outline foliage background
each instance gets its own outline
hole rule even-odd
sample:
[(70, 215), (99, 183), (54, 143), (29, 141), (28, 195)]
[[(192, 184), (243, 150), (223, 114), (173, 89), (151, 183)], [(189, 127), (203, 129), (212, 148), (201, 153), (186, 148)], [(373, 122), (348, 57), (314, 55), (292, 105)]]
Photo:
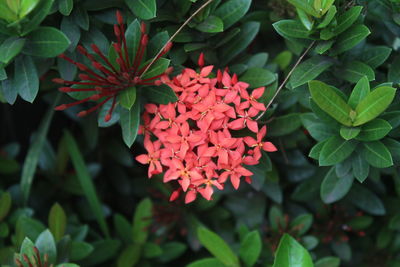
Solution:
[(148, 55), (153, 54), (204, 1), (188, 0), (157, 1), (151, 0), (28, 0), (14, 1), (0, 0), (0, 125), (0, 263), (6, 266), (15, 266), (14, 254), (23, 262), (22, 254), (32, 254), (33, 241), (43, 256), (48, 253), (49, 262), (61, 266), (205, 266), (296, 266), (287, 262), (296, 260), (302, 266), (351, 266), (399, 266), (400, 236), (399, 127), (400, 123), (399, 98), (395, 90), (400, 82), (400, 5), (394, 0), (345, 1), (215, 0), (198, 14), (175, 38), (173, 48), (167, 56), (177, 75), (185, 67), (195, 67), (200, 52), (205, 52), (206, 63), (222, 69), (227, 67), (252, 87), (266, 86), (263, 102), (267, 104), (304, 51), (311, 47), (265, 115), (259, 122), (268, 126), (267, 138), (278, 147), (278, 152), (263, 156), (263, 162), (251, 169), (255, 173), (251, 186), (243, 183), (237, 192), (229, 187), (215, 194), (213, 201), (198, 200), (191, 205), (168, 201), (172, 188), (163, 184), (161, 176), (147, 179), (147, 170), (133, 159), (143, 152), (140, 135), (133, 144), (117, 125), (126, 126), (120, 118), (121, 106), (108, 124), (102, 120), (107, 109), (83, 118), (74, 116), (82, 107), (75, 107), (62, 112), (54, 112), (55, 105), (71, 101), (69, 96), (58, 93), (52, 78), (73, 79), (77, 74), (77, 68), (56, 57), (63, 52), (75, 59), (84, 60), (75, 50), (78, 43), (88, 47), (94, 42), (105, 54), (114, 38), (112, 25), (116, 23), (115, 10), (121, 10), (128, 25), (136, 19), (146, 22), (151, 38)]

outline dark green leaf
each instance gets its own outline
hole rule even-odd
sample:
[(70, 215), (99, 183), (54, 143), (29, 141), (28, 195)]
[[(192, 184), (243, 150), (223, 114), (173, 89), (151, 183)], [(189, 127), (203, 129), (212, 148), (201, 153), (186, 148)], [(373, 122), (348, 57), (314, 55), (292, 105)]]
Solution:
[(373, 47), (365, 49), (361, 55), (361, 61), (362, 61), (367, 64), (371, 67), (373, 68), (377, 68), (379, 66), (384, 63), (389, 56), (392, 50), (391, 48), (384, 46), (375, 46), (377, 47)]
[(293, 20), (281, 20), (279, 21), (274, 23), (273, 26), (278, 33), (282, 36), (284, 37), (303, 38), (307, 38), (310, 33), (300, 22)]
[(285, 233), (281, 239), (278, 246), (275, 256), (274, 263), (272, 267), (280, 267), (284, 266), (297, 267), (312, 267), (313, 265), (311, 257), (307, 250), (298, 243), (294, 238), (289, 235)]
[(342, 161), (346, 159), (354, 150), (358, 143), (354, 140), (345, 140), (338, 136), (332, 136), (325, 144), (322, 148), (319, 158), (319, 162), (320, 166), (328, 166), (333, 165)]
[(159, 75), (165, 72), (168, 67), (170, 63), (170, 60), (163, 58), (159, 58), (148, 70), (148, 71), (144, 73), (142, 79), (146, 79), (154, 77)]
[(311, 149), (309, 153), (309, 157), (310, 157), (316, 160), (319, 160), (320, 154), (321, 151), (323, 147), (328, 140), (324, 140), (326, 141), (321, 141), (314, 145)]
[(177, 101), (178, 99), (176, 95), (172, 89), (167, 85), (163, 84), (159, 86), (155, 86), (143, 87), (142, 89), (148, 99), (153, 103), (164, 104), (173, 103)]
[(240, 257), (247, 266), (253, 266), (256, 262), (260, 255), (262, 248), (262, 243), (260, 235), (258, 231), (253, 231), (251, 232), (250, 232), (246, 235), (241, 243), (240, 249), (239, 253)]
[(300, 236), (306, 233), (310, 228), (313, 222), (313, 216), (310, 214), (304, 214), (297, 216), (292, 222), (291, 220), (290, 226), (289, 226), (292, 231), (294, 231)]
[(261, 68), (255, 67), (247, 70), (240, 78), (241, 81), (245, 82), (250, 84), (250, 88), (255, 88), (268, 85), (275, 81), (276, 79), (276, 75), (268, 70)]
[(358, 140), (365, 141), (374, 141), (382, 139), (385, 136), (389, 133), (392, 128), (392, 126), (386, 121), (382, 119), (377, 118), (362, 126), (362, 130), (360, 134), (358, 135), (356, 139)]
[(125, 89), (118, 95), (120, 103), (121, 106), (128, 110), (130, 110), (134, 104), (136, 100), (136, 87), (130, 87)]
[(336, 257), (330, 256), (326, 257), (325, 257), (319, 260), (315, 263), (315, 267), (339, 267), (340, 265), (340, 259)]
[(149, 259), (158, 257), (162, 255), (163, 253), (163, 252), (160, 246), (156, 244), (148, 242), (144, 244), (143, 249), (143, 255), (144, 257)]
[(12, 201), (11, 196), (9, 192), (4, 192), (1, 194), (0, 201), (0, 222), (6, 217), (11, 208)]
[(7, 39), (0, 45), (0, 62), (2, 62), (6, 64), (10, 62), (15, 56), (19, 54), (23, 47), (25, 43), (25, 39), (23, 38), (11, 37)]
[(365, 76), (367, 77), (369, 81), (375, 80), (375, 74), (373, 69), (369, 66), (361, 62), (357, 61), (351, 61), (344, 66), (337, 72), (337, 76), (343, 79), (352, 83), (355, 83)]
[(369, 173), (370, 166), (367, 161), (363, 159), (360, 155), (361, 154), (356, 153), (354, 157), (352, 159), (352, 168), (353, 174), (358, 181), (362, 183), (368, 177)]
[(268, 136), (281, 136), (289, 134), (293, 132), (298, 129), (301, 125), (301, 121), (300, 118), (299, 113), (293, 113), (289, 114), (277, 117), (270, 123), (268, 130)]
[(337, 35), (343, 32), (353, 25), (359, 16), (363, 7), (361, 6), (354, 6), (349, 9), (349, 10), (345, 12), (337, 18), (337, 25), (334, 30), (335, 34)]
[(363, 215), (364, 216), (359, 216), (355, 217), (348, 222), (348, 226), (355, 230), (362, 230), (367, 228), (373, 223), (373, 219), (371, 216), (367, 216)]
[[(250, 68), (256, 67), (259, 68), (263, 68), (267, 62), (268, 58), (268, 53), (258, 53), (254, 55), (246, 62), (247, 67)], [(287, 50), (286, 52), (288, 52)], [(282, 56), (282, 53), (281, 54)], [(289, 62), (290, 64), (290, 61)]]
[(332, 55), (335, 56), (344, 52), (351, 49), (368, 36), (370, 33), (369, 29), (364, 25), (359, 24), (361, 25), (356, 25), (350, 28), (339, 36), (332, 49)]
[(196, 26), (196, 29), (203, 32), (211, 33), (222, 32), (224, 29), (223, 21), (218, 17), (216, 16), (209, 16), (202, 22)]
[(321, 121), (315, 114), (311, 113), (305, 113), (301, 115), (301, 120), (304, 126), (312, 137), (316, 140), (318, 141), (322, 141), (336, 134), (336, 131), (327, 124), (322, 122)]
[(225, 241), (221, 238), (215, 233), (205, 228), (201, 227), (197, 229), (197, 234), (200, 242), (208, 251), (225, 265), (235, 267), (240, 266), (239, 261), (237, 257)]
[(71, 244), (71, 250), (70, 257), (71, 261), (78, 261), (83, 259), (87, 257), (94, 249), (92, 245), (88, 243), (84, 242), (77, 241), (73, 241)]
[(69, 16), (73, 8), (73, 4), (74, 4), (73, 0), (59, 0), (58, 6), (60, 13), (64, 15), (65, 16)]
[(150, 199), (146, 198), (141, 201), (136, 208), (133, 221), (133, 241), (138, 244), (143, 244), (146, 242), (148, 235), (149, 231), (148, 227), (151, 223), (152, 213), (152, 203)]
[(356, 184), (355, 184), (349, 194), (349, 200), (357, 207), (373, 215), (384, 215), (386, 212), (384, 205), (381, 199), (378, 197), (372, 192), (366, 188), (360, 185)]
[(183, 254), (187, 249), (187, 247), (184, 243), (176, 242), (172, 241), (174, 242), (169, 242), (165, 243), (162, 245), (162, 249), (164, 253), (157, 259), (160, 260), (162, 262), (168, 262), (177, 258)]
[(33, 13), (35, 13), (30, 19), (25, 22), (23, 26), (23, 30), (21, 36), (24, 36), (37, 28), (46, 17), (50, 11), (52, 6), (53, 6), (54, 0), (43, 0), (41, 1), (40, 1), (38, 6), (35, 9), (36, 12)]
[(70, 43), (69, 39), (60, 31), (55, 28), (51, 27), (39, 27), (27, 36), (28, 41), (27, 41), (23, 51), (26, 54), (41, 57), (55, 57), (59, 55), (65, 51), (69, 47)]
[(393, 100), (397, 89), (387, 86), (383, 86), (375, 89), (371, 92), (357, 105), (356, 110), (357, 116), (353, 124), (355, 126), (361, 125), (373, 119), (381, 114), (390, 104)]
[(294, 70), (292, 75), (289, 81), (292, 89), (302, 85), (316, 78), (323, 72), (333, 65), (333, 62), (328, 58), (320, 56), (315, 56), (303, 62)]
[(64, 235), (66, 228), (67, 220), (66, 215), (62, 207), (57, 203), (55, 203), (52, 207), (49, 214), (48, 221), (49, 228), (54, 237), (56, 242), (60, 241)]
[(117, 267), (128, 267), (135, 266), (135, 265), (140, 259), (142, 251), (142, 245), (138, 244), (131, 244), (125, 248), (119, 256), (117, 262)]
[(125, 2), (134, 14), (138, 17), (144, 20), (147, 20), (155, 17), (157, 9), (155, 0), (137, 0), (133, 1), (129, 0), (125, 0)]
[(27, 56), (23, 57), (21, 56), (15, 59), (15, 67), (14, 78), (13, 82), (14, 90), (18, 90), (19, 95), (25, 100), (31, 103), (35, 100), (39, 90), (39, 79), (37, 71), (33, 61), (31, 57)]
[(325, 176), (321, 185), (320, 194), (321, 198), (325, 204), (329, 204), (333, 203), (343, 198), (349, 191), (352, 186), (354, 179), (352, 175), (346, 175), (342, 177), (337, 177), (334, 166), (332, 167)]
[(372, 141), (374, 142), (369, 142), (363, 143), (363, 147), (362, 154), (363, 158), (371, 165), (377, 168), (385, 168), (389, 167), (393, 165), (393, 162), (392, 157), (390, 152), (384, 144), (379, 141)]
[(389, 69), (388, 74), (388, 81), (395, 83), (400, 83), (400, 56), (397, 56), (393, 61)]
[(226, 265), (222, 263), (222, 262), (215, 258), (205, 258), (203, 259), (197, 260), (187, 265), (186, 267), (226, 267)]
[(336, 93), (331, 87), (324, 83), (319, 81), (309, 81), (309, 89), (313, 100), (318, 106), (332, 117), (344, 125), (351, 126), (352, 122), (350, 117), (351, 109), (342, 98), (338, 95)]
[(236, 22), (242, 18), (247, 12), (250, 6), (251, 2), (251, 0), (230, 0), (226, 1), (220, 6), (215, 10), (214, 15), (215, 15), (222, 19), (225, 30), (226, 29), (233, 25)]
[(136, 101), (131, 110), (123, 109), (121, 110), (120, 115), (120, 123), (122, 131), (122, 136), (125, 144), (129, 147), (131, 147), (134, 142), (136, 138), (139, 127), (140, 121), (140, 101)]

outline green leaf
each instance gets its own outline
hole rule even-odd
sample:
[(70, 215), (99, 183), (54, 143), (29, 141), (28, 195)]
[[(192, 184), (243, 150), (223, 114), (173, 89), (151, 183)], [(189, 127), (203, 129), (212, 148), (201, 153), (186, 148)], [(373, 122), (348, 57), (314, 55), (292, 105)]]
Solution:
[(231, 249), (226, 242), (215, 233), (203, 227), (199, 227), (197, 230), (197, 234), (200, 242), (208, 251), (225, 265), (235, 267), (241, 266), (239, 264), (239, 260)]
[(324, 178), (322, 182), (320, 190), (320, 194), (322, 201), (326, 204), (330, 204), (335, 202), (343, 198), (349, 191), (352, 186), (354, 179), (352, 175), (346, 175), (342, 177), (337, 177), (334, 166), (328, 172)]
[(125, 144), (129, 147), (131, 147), (134, 142), (136, 138), (140, 123), (140, 101), (136, 101), (131, 110), (123, 109), (121, 110), (120, 115), (120, 123), (122, 131), (122, 136)]
[(310, 1), (298, 0), (286, 0), (290, 3), (296, 7), (302, 10), (308, 14), (314, 17), (319, 18), (320, 16), (318, 13), (309, 2)]
[(56, 261), (57, 255), (57, 250), (55, 241), (53, 236), (50, 231), (50, 230), (47, 229), (40, 234), (35, 242), (35, 245), (38, 249), (42, 255), (47, 254), (48, 256), (48, 262), (52, 263)]
[(354, 150), (357, 144), (357, 142), (353, 140), (344, 140), (338, 136), (331, 136), (322, 148), (320, 153), (319, 162), (320, 166), (328, 166), (333, 165), (342, 161), (349, 157)]
[(214, 33), (221, 32), (224, 30), (224, 26), (223, 22), (219, 17), (215, 16), (209, 16), (202, 22), (196, 26), (196, 29), (203, 32), (210, 33)]
[(134, 14), (138, 17), (144, 20), (147, 20), (155, 17), (157, 9), (156, 4), (156, 0), (137, 0), (133, 1), (129, 0), (125, 0), (125, 2)]
[(353, 109), (355, 109), (358, 104), (359, 103), (370, 93), (370, 89), (369, 80), (367, 76), (363, 76), (357, 83), (353, 89), (348, 101), (349, 106)]
[(340, 265), (340, 258), (331, 256), (329, 256), (318, 260), (315, 264), (315, 267), (339, 267)]
[(176, 102), (178, 99), (172, 88), (165, 84), (163, 84), (159, 86), (155, 86), (143, 87), (143, 91), (148, 99), (153, 103), (161, 104), (165, 104), (172, 103)]
[(250, 232), (246, 235), (241, 243), (240, 247), (239, 254), (240, 257), (247, 266), (253, 266), (256, 262), (260, 255), (262, 248), (262, 243), (261, 238), (259, 232), (255, 230), (255, 231)]
[(300, 236), (304, 234), (309, 230), (312, 225), (313, 221), (313, 216), (310, 214), (302, 214), (298, 216), (292, 221), (291, 220), (290, 226), (289, 226), (292, 231), (294, 231)]
[[(268, 53), (264, 53), (262, 52), (253, 55), (249, 58), (245, 65), (249, 68), (257, 67), (259, 68), (263, 68), (267, 62), (269, 57)], [(284, 52), (288, 52), (289, 51), (285, 51), (279, 54), (284, 54)], [(286, 64), (288, 64), (291, 62), (289, 61), (290, 62)], [(291, 56), (290, 52), (289, 53)]]
[(276, 80), (276, 75), (270, 71), (266, 69), (256, 67), (248, 69), (240, 78), (240, 81), (242, 81), (250, 84), (250, 88), (257, 88), (263, 86), (269, 85), (270, 84)]
[(307, 250), (298, 243), (294, 238), (289, 235), (285, 233), (281, 239), (278, 246), (275, 256), (274, 263), (272, 267), (281, 267), (285, 266), (296, 267), (313, 267), (313, 265), (311, 257)]
[(307, 15), (304, 11), (300, 9), (296, 9), (298, 16), (304, 27), (308, 30), (312, 30), (314, 24), (314, 20)]
[(289, 134), (293, 132), (298, 129), (301, 125), (301, 121), (300, 118), (299, 113), (293, 113), (285, 115), (274, 118), (270, 124), (268, 130), (268, 136), (281, 136)]
[(40, 0), (21, 0), (20, 3), (19, 13), (19, 17), (22, 18), (26, 16), (28, 14), (39, 4)]
[(224, 1), (224, 3), (217, 8), (213, 14), (214, 15), (218, 16), (223, 22), (224, 28), (227, 29), (240, 19), (246, 14), (249, 9), (251, 2), (251, 0), (227, 0), (229, 1)]
[(148, 242), (144, 244), (143, 249), (143, 256), (148, 259), (155, 258), (160, 256), (164, 253), (163, 252), (161, 248), (160, 245), (159, 245), (152, 243)]
[(321, 149), (322, 151), (322, 148), (328, 140), (324, 140), (326, 141), (321, 141), (314, 145), (311, 149), (309, 153), (309, 157), (310, 157), (316, 160), (319, 160)]
[[(35, 244), (27, 237), (25, 237), (23, 241), (21, 246), (20, 253), (21, 256), (24, 255), (24, 254), (30, 257), (35, 255), (34, 248)], [(23, 262), (22, 256), (21, 258), (20, 256), (20, 260)]]
[(151, 223), (152, 215), (153, 215), (152, 210), (152, 203), (150, 199), (146, 198), (141, 201), (137, 206), (135, 212), (133, 222), (133, 241), (138, 244), (143, 244), (146, 242), (148, 235), (149, 230), (148, 228)]
[(73, 0), (59, 0), (58, 7), (59, 10), (61, 14), (63, 14), (65, 16), (69, 16), (71, 13), (73, 8), (73, 4), (74, 4)]
[(73, 165), (77, 175), (78, 180), (91, 209), (96, 218), (101, 230), (105, 236), (109, 237), (109, 232), (104, 216), (102, 207), (98, 197), (96, 193), (96, 190), (91, 177), (90, 176), (89, 171), (85, 163), (81, 153), (77, 144), (73, 136), (67, 131), (66, 131), (64, 135), (66, 146), (70, 155)]
[[(240, 29), (240, 35), (235, 38), (225, 45), (222, 50), (219, 57), (221, 61), (220, 64), (225, 65), (228, 63), (241, 52), (246, 49), (256, 36), (260, 28), (260, 23), (258, 22), (251, 21), (245, 23)], [(226, 24), (224, 24), (224, 25), (226, 29)]]
[(360, 133), (361, 129), (361, 128), (354, 127), (350, 127), (342, 126), (340, 129), (340, 136), (346, 140), (350, 140), (356, 137)]
[(128, 267), (135, 266), (136, 264), (140, 259), (142, 250), (142, 246), (139, 244), (130, 244), (125, 248), (119, 256), (117, 260), (117, 267)]
[(273, 62), (279, 65), (280, 69), (283, 70), (287, 68), (291, 62), (292, 60), (292, 56), (293, 56), (291, 52), (287, 50), (284, 51), (278, 54), (275, 58)]
[(367, 64), (372, 68), (376, 68), (385, 62), (390, 55), (392, 50), (391, 48), (384, 46), (375, 46), (377, 47), (373, 47), (365, 49), (361, 55), (360, 60)]
[(83, 259), (90, 255), (94, 249), (94, 248), (91, 244), (84, 242), (77, 241), (73, 241), (71, 244), (70, 260), (73, 261), (78, 261)]
[(13, 82), (14, 90), (18, 90), (19, 95), (25, 100), (31, 103), (35, 100), (39, 90), (39, 79), (36, 67), (31, 57), (27, 56), (23, 57), (21, 56), (16, 58), (15, 63), (14, 79)]
[(355, 46), (364, 39), (370, 34), (370, 30), (364, 25), (358, 24), (360, 25), (357, 25), (353, 26), (339, 36), (332, 49), (332, 55), (335, 56), (340, 54), (348, 50), (349, 50)]
[(316, 52), (321, 55), (322, 54), (323, 54), (331, 48), (334, 43), (333, 39), (328, 41), (322, 41), (318, 42), (314, 49), (315, 51)]
[(362, 126), (362, 130), (360, 134), (358, 135), (356, 139), (358, 140), (365, 141), (374, 141), (379, 140), (386, 136), (390, 131), (392, 127), (388, 122), (382, 119), (377, 118)]
[(362, 154), (363, 158), (371, 165), (374, 167), (379, 168), (385, 168), (389, 167), (393, 165), (393, 162), (391, 154), (387, 147), (381, 142), (379, 141), (372, 141), (374, 142), (369, 142), (363, 143), (363, 147)]
[(273, 23), (273, 26), (277, 32), (278, 33), (282, 36), (286, 38), (286, 37), (303, 38), (307, 38), (310, 33), (310, 31), (305, 28), (300, 22), (293, 20), (280, 20), (280, 21)]
[(186, 267), (226, 267), (226, 265), (222, 263), (222, 262), (215, 258), (202, 258), (204, 259), (197, 260), (187, 265)]
[(27, 203), (29, 197), (30, 191), (37, 165), (48, 131), (54, 112), (54, 108), (57, 104), (61, 95), (59, 94), (54, 101), (52, 105), (49, 109), (45, 115), (33, 140), (30, 146), (25, 159), (24, 164), (22, 171), (20, 183), (22, 195), (24, 203)]
[(388, 81), (395, 83), (400, 83), (400, 56), (396, 56), (398, 57), (395, 57), (392, 63), (389, 68), (388, 75)]
[(22, 49), (24, 45), (26, 40), (23, 38), (13, 37), (11, 37), (7, 39), (0, 45), (0, 62), (2, 62), (6, 64), (10, 62), (15, 56), (19, 54)]
[(337, 76), (343, 79), (352, 83), (355, 83), (365, 76), (367, 77), (369, 81), (375, 80), (375, 74), (373, 69), (369, 66), (361, 62), (357, 61), (351, 61), (344, 66), (337, 72)]
[(354, 6), (349, 9), (349, 10), (345, 12), (337, 18), (337, 25), (334, 30), (335, 34), (336, 35), (337, 35), (343, 32), (352, 26), (359, 16), (361, 12), (363, 7), (361, 6)]
[(372, 192), (363, 186), (356, 184), (355, 184), (349, 194), (349, 200), (357, 207), (366, 212), (370, 213), (370, 214), (379, 216), (381, 215), (385, 215), (386, 212), (385, 207), (381, 199), (378, 197)]
[(52, 6), (53, 6), (54, 0), (41, 0), (37, 6), (36, 7), (33, 16), (30, 16), (30, 19), (25, 22), (23, 26), (23, 30), (21, 36), (25, 36), (26, 35), (37, 28), (46, 17), (50, 11)]
[(313, 100), (321, 109), (327, 113), (336, 120), (342, 124), (347, 126), (351, 126), (352, 122), (350, 116), (351, 110), (350, 106), (346, 104), (346, 103), (331, 87), (324, 83), (319, 81), (311, 81), (307, 84), (309, 84), (309, 89)]
[(40, 27), (35, 30), (27, 36), (27, 41), (23, 51), (26, 54), (41, 57), (55, 57), (61, 54), (67, 49), (70, 44), (70, 42), (63, 32), (60, 31), (55, 28), (45, 26), (47, 27)]
[(359, 216), (355, 217), (349, 221), (348, 222), (347, 224), (353, 229), (356, 230), (362, 230), (367, 228), (373, 223), (373, 219), (371, 216), (367, 216), (361, 215), (363, 216)]
[(179, 242), (177, 242), (171, 241), (173, 242), (168, 242), (163, 244), (162, 247), (162, 249), (164, 253), (157, 259), (161, 262), (168, 262), (177, 258), (183, 254), (187, 250), (187, 246), (183, 243)]
[(388, 107), (395, 97), (396, 89), (388, 86), (382, 86), (375, 89), (371, 92), (357, 105), (356, 110), (357, 115), (355, 120), (353, 124), (355, 126), (361, 125), (377, 117)]
[[(315, 140), (319, 141), (323, 141), (332, 136), (336, 134), (336, 132), (329, 124), (321, 122), (321, 121), (315, 114), (311, 113), (305, 113), (301, 115), (301, 119), (302, 123), (309, 133)], [(269, 130), (268, 135), (270, 131), (271, 130)]]
[(335, 16), (337, 12), (337, 8), (335, 6), (331, 6), (328, 11), (324, 17), (324, 18), (321, 23), (317, 26), (318, 29), (322, 29), (329, 25)]
[(121, 106), (128, 110), (130, 110), (134, 104), (136, 100), (136, 87), (131, 87), (127, 88), (124, 90), (118, 95), (120, 103)]
[(55, 203), (52, 207), (49, 214), (48, 221), (49, 228), (54, 237), (56, 242), (60, 241), (64, 235), (66, 228), (67, 220), (66, 215), (62, 207), (57, 203)]
[(145, 74), (144, 72), (142, 79), (146, 79), (154, 77), (161, 74), (165, 72), (168, 67), (170, 63), (170, 60), (163, 58), (159, 58), (149, 69)]
[(302, 85), (316, 78), (331, 66), (333, 65), (333, 62), (328, 58), (320, 56), (315, 56), (303, 62), (294, 70), (292, 75), (289, 81), (292, 89)]
[(11, 196), (9, 192), (4, 192), (1, 194), (0, 201), (0, 222), (6, 217), (9, 212), (11, 208), (12, 202)]
[(353, 174), (358, 181), (362, 183), (368, 177), (369, 173), (370, 166), (366, 160), (365, 160), (357, 153), (352, 159), (352, 168)]

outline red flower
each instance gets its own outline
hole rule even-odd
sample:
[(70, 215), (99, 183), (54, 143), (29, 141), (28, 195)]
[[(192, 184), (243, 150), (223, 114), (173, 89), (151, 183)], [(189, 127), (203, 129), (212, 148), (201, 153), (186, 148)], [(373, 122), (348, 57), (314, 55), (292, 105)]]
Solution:
[[(63, 110), (68, 108), (91, 100), (95, 101), (99, 101), (95, 106), (87, 110), (79, 112), (77, 115), (81, 117), (97, 110), (107, 102), (112, 100), (112, 104), (105, 117), (105, 121), (109, 121), (115, 108), (117, 101), (117, 95), (124, 90), (131, 87), (139, 85), (161, 85), (159, 78), (165, 74), (163, 74), (144, 79), (141, 78), (148, 65), (141, 66), (143, 57), (148, 43), (148, 36), (146, 33), (146, 28), (144, 23), (141, 24), (141, 33), (139, 45), (136, 51), (129, 51), (125, 34), (125, 29), (121, 13), (118, 10), (116, 14), (118, 24), (114, 25), (114, 33), (118, 41), (112, 45), (117, 55), (116, 66), (105, 56), (95, 44), (90, 45), (94, 54), (89, 53), (82, 45), (77, 47), (78, 51), (90, 60), (92, 65), (93, 69), (81, 63), (75, 61), (63, 54), (58, 56), (77, 66), (84, 73), (79, 75), (80, 81), (68, 81), (58, 78), (54, 79), (53, 81), (60, 84), (64, 84), (68, 86), (59, 88), (60, 92), (90, 92), (92, 95), (81, 100), (67, 104), (63, 104), (55, 108), (57, 110)], [(157, 58), (156, 60), (168, 52), (172, 44), (169, 44)], [(131, 53), (135, 53), (135, 56), (132, 60)], [(78, 88), (84, 86), (86, 88)]]

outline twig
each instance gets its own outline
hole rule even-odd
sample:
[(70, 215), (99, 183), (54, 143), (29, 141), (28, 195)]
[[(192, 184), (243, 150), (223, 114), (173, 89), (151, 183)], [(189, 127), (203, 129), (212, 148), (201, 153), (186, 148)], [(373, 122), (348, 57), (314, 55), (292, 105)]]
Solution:
[(299, 58), (286, 77), (277, 90), (274, 95), (271, 99), (266, 107), (266, 110), (261, 113), (256, 119), (257, 120), (258, 120), (263, 116), (277, 96), (289, 79), (293, 72), (297, 67), (315, 43), (315, 41), (313, 41), (307, 48)]
[(141, 75), (140, 78), (147, 72), (152, 65), (156, 61), (158, 57), (163, 51), (170, 42), (175, 38), (177, 34), (179, 34), (186, 25), (203, 9), (214, 0), (209, 0), (206, 2), (189, 17), (178, 29), (169, 39), (166, 43), (159, 51), (145, 69)]

